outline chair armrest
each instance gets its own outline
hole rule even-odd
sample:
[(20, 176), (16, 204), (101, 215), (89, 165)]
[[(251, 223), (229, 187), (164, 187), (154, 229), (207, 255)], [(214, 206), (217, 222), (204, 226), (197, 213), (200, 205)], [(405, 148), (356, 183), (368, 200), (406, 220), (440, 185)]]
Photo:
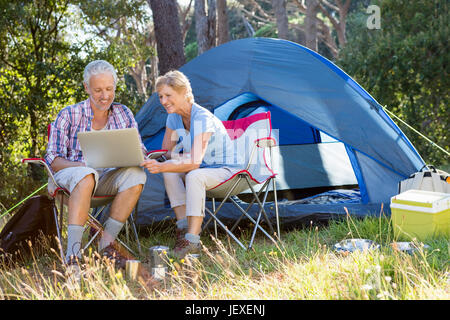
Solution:
[(266, 138), (262, 138), (254, 140), (253, 148), (252, 148), (248, 162), (245, 170), (248, 170), (253, 160), (254, 154), (256, 150), (258, 147), (263, 148), (270, 148), (275, 146), (276, 145), (276, 141), (274, 138), (270, 137), (264, 137)]
[(157, 158), (162, 155), (166, 154), (168, 150), (162, 149), (164, 150), (152, 150), (148, 152), (147, 151), (147, 156), (149, 159), (153, 159)]
[(164, 156), (167, 152), (169, 150), (151, 150), (153, 151), (149, 151), (146, 156), (148, 160), (149, 159), (155, 159), (159, 160), (159, 158), (162, 158), (163, 161), (167, 160), (165, 156)]
[(47, 173), (47, 174), (52, 180), (55, 186), (59, 187), (54, 178), (53, 172), (52, 171), (46, 162), (43, 158), (24, 158), (26, 159), (22, 159), (22, 163), (27, 164), (31, 163), (38, 164), (44, 167)]
[(270, 137), (264, 137), (266, 138), (262, 138), (255, 140), (256, 145), (263, 148), (272, 147), (276, 146), (276, 141), (274, 138)]
[(44, 159), (42, 158), (24, 158), (26, 159), (22, 159), (22, 163), (28, 164), (29, 163), (33, 163), (38, 164), (43, 166), (48, 167), (48, 166)]
[(263, 137), (265, 138), (260, 138), (255, 140), (254, 142), (253, 149), (251, 153), (249, 162), (246, 170), (248, 170), (252, 162), (255, 150), (255, 149), (260, 148), (264, 148), (263, 153), (264, 161), (265, 165), (269, 171), (273, 174), (275, 174), (272, 169), (271, 169), (267, 163), (265, 154), (266, 148), (269, 148), (271, 161), (272, 159), (272, 147), (276, 146), (277, 144), (275, 139), (271, 137)]

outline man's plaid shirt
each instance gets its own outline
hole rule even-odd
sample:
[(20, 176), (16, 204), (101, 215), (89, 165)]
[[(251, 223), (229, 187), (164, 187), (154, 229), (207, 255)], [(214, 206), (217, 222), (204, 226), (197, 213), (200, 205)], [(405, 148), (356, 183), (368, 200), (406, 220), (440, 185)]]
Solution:
[[(45, 156), (45, 160), (49, 166), (56, 157), (61, 157), (71, 161), (84, 161), (77, 135), (78, 132), (90, 131), (91, 129), (93, 114), (89, 98), (85, 101), (66, 107), (59, 112), (55, 121), (51, 123), (49, 130), (49, 138), (47, 152)], [(108, 120), (105, 129), (109, 130), (114, 129), (133, 128), (131, 127), (139, 128), (130, 109), (123, 104), (113, 103), (109, 110)], [(145, 155), (147, 151), (141, 140), (142, 149)]]

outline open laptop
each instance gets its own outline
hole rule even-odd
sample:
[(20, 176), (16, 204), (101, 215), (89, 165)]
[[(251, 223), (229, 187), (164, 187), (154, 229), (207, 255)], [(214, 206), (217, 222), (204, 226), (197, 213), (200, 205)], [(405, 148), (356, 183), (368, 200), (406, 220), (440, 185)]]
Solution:
[(137, 128), (126, 128), (122, 129), (107, 130), (78, 132), (78, 138), (86, 165), (93, 168), (104, 168), (123, 167), (138, 166), (143, 162), (145, 157), (142, 150)]

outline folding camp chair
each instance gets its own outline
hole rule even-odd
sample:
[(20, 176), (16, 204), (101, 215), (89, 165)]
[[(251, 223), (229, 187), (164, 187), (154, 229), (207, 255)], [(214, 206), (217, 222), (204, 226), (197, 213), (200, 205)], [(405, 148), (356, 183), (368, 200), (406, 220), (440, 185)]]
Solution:
[[(22, 163), (31, 164), (35, 164), (43, 166), (49, 178), (53, 184), (54, 189), (52, 188), (50, 182), (48, 188), (48, 196), (54, 199), (59, 205), (59, 209), (55, 208), (54, 215), (58, 239), (60, 243), (60, 253), (62, 258), (64, 257), (64, 253), (62, 249), (62, 240), (61, 231), (63, 224), (63, 213), (64, 205), (68, 203), (68, 199), (70, 195), (69, 191), (57, 184), (52, 171), (43, 158), (28, 158), (22, 160)], [(114, 199), (116, 195), (107, 195), (105, 196), (92, 196), (90, 206), (94, 210), (88, 214), (88, 218), (85, 229), (91, 228), (90, 236), (91, 236), (87, 243), (83, 248), (85, 251), (97, 237), (100, 236), (103, 231), (103, 227), (98, 219), (104, 210)], [(137, 212), (137, 204), (135, 208), (128, 218), (125, 225), (126, 237), (128, 242), (130, 241), (129, 236), (129, 229), (131, 228), (138, 248), (139, 254), (142, 254), (141, 246), (138, 235), (136, 226)], [(137, 254), (128, 246), (118, 238), (115, 240), (133, 254)]]
[[(229, 179), (206, 191), (206, 197), (212, 198), (213, 210), (205, 209), (211, 216), (204, 226), (204, 230), (213, 218), (217, 237), (217, 224), (241, 246), (244, 250), (251, 249), (254, 241), (257, 230), (259, 230), (272, 241), (276, 244), (276, 240), (272, 237), (275, 233), (264, 207), (265, 206), (269, 189), (271, 183), (274, 196), (274, 205), (275, 209), (277, 230), (276, 237), (280, 239), (280, 230), (275, 179), (276, 175), (271, 168), (273, 163), (272, 152), (272, 148), (276, 145), (276, 141), (272, 136), (272, 132), (270, 116), (270, 112), (260, 113), (236, 120), (224, 121), (224, 125), (234, 145), (235, 149), (240, 156), (239, 163), (245, 163), (245, 169), (241, 170), (236, 173)], [(242, 214), (232, 228), (228, 229), (220, 220), (217, 215), (224, 203), (229, 200), (232, 202)], [(248, 218), (254, 225), (250, 242), (247, 247), (232, 233), (244, 217)], [(241, 193), (248, 189), (252, 192), (253, 198), (245, 210), (231, 197)], [(250, 215), (249, 211), (256, 201), (259, 207), (259, 211), (255, 219)], [(270, 230), (270, 234), (263, 228), (260, 223), (263, 216), (266, 221)], [(223, 199), (219, 206), (215, 208), (215, 198)], [(255, 191), (255, 186), (260, 186), (259, 192)], [(268, 149), (270, 158), (269, 160), (266, 153)], [(263, 193), (263, 199), (261, 203), (260, 196)]]

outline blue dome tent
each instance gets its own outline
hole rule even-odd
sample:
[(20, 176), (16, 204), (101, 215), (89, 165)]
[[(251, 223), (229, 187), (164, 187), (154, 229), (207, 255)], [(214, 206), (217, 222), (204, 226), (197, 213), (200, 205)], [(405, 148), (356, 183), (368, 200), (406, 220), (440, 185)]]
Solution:
[[(360, 216), (379, 214), (383, 202), (385, 213), (389, 213), (389, 199), (398, 192), (398, 183), (423, 167), (424, 162), (407, 138), (373, 98), (344, 72), (331, 62), (318, 54), (298, 44), (280, 39), (260, 38), (248, 38), (230, 42), (210, 50), (179, 68), (190, 79), (196, 102), (211, 111), (222, 120), (236, 119), (261, 111), (270, 111), (272, 116), (272, 126), (280, 144), (275, 153), (279, 204), (279, 212), (282, 225), (332, 217), (346, 214), (345, 207), (350, 214)], [(162, 176), (147, 173), (147, 182), (138, 206), (138, 224), (144, 225), (174, 217), (166, 196)], [(166, 113), (155, 92), (137, 114), (136, 118), (143, 141), (149, 150), (160, 149), (165, 128)], [(231, 204), (222, 213), (224, 221), (237, 219), (240, 214)], [(269, 214), (274, 214), (273, 206), (269, 204), (267, 210)], [(313, 201), (320, 198), (328, 201)], [(318, 197), (314, 195), (326, 191)]]

